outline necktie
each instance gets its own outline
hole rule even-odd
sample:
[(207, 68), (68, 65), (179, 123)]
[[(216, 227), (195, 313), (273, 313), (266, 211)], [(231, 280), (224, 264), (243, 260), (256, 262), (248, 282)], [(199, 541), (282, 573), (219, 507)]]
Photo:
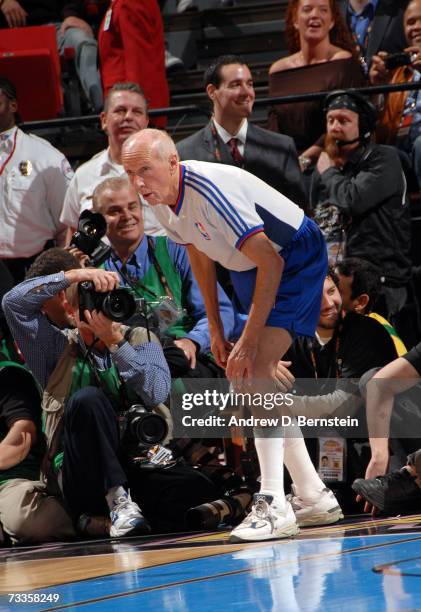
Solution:
[(236, 165), (240, 166), (244, 165), (243, 164), (244, 159), (239, 150), (237, 145), (238, 139), (236, 138), (231, 138), (227, 143), (230, 149), (231, 155)]

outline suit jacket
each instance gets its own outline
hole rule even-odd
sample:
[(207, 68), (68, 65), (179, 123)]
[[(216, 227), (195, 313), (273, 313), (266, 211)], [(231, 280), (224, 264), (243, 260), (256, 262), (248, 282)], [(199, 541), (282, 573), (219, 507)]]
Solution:
[[(258, 177), (306, 210), (308, 200), (304, 187), (296, 150), (294, 142), (290, 137), (272, 132), (249, 123), (244, 153), (244, 169)], [(193, 159), (198, 161), (217, 162), (215, 154), (215, 147), (210, 122), (205, 127), (189, 137), (177, 143), (177, 149), (181, 160)], [(217, 135), (221, 158), (221, 162), (230, 165), (235, 165), (228, 147)]]
[[(365, 58), (368, 65), (370, 65), (372, 56), (380, 51), (386, 51), (389, 53), (394, 53), (402, 51), (407, 45), (403, 25), (403, 15), (409, 0), (379, 0), (372, 24), (372, 28), (368, 38), (368, 43)], [(339, 4), (343, 15), (347, 20), (347, 12), (348, 0), (340, 0)]]

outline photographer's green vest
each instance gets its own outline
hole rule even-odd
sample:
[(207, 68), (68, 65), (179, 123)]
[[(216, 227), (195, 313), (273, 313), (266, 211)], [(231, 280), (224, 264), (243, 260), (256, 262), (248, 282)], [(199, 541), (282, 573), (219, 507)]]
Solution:
[[(101, 388), (110, 401), (116, 412), (120, 412), (133, 403), (143, 403), (142, 399), (127, 385), (122, 383), (115, 365), (105, 370), (94, 370), (89, 360), (79, 344), (77, 330), (68, 330), (67, 335), (69, 341), (48, 381), (44, 392), (42, 405), (44, 422), (44, 427), (48, 448), (48, 456), (52, 463), (53, 472), (57, 472), (61, 467), (63, 459), (62, 446), (62, 434), (64, 406), (69, 397), (79, 390), (91, 385)], [(138, 327), (130, 328), (123, 326), (123, 332), (129, 343), (133, 346), (144, 343), (148, 341), (146, 330)], [(159, 411), (161, 415), (168, 419), (168, 412), (162, 404), (154, 409)], [(152, 335), (152, 341), (159, 343), (156, 337)]]
[[(148, 253), (150, 260), (150, 266), (146, 274), (142, 277), (141, 281), (131, 283), (131, 287), (135, 292), (137, 296), (145, 299), (148, 304), (163, 296), (167, 296), (173, 299), (179, 309), (183, 309), (188, 310), (188, 305), (185, 300), (186, 293), (183, 289), (182, 281), (178, 272), (168, 252), (167, 241), (167, 237), (157, 237), (154, 244), (152, 240), (148, 237)], [(182, 314), (178, 320), (170, 327), (166, 330), (166, 334), (178, 338), (185, 337), (194, 326), (195, 324), (194, 318), (187, 314)]]
[[(25, 458), (17, 465), (5, 470), (0, 470), (0, 485), (9, 480), (18, 478), (36, 481), (40, 480), (40, 467), (42, 458), (45, 451), (45, 441), (41, 425), (41, 409), (37, 413), (33, 410), (33, 419), (36, 427), (37, 437), (36, 441)], [(0, 385), (3, 376), (10, 376), (10, 368), (16, 369), (20, 371), (21, 375), (30, 378), (36, 388), (36, 383), (28, 369), (24, 366), (8, 359), (9, 356), (0, 351)], [(4, 419), (0, 419), (0, 442), (5, 438), (9, 430)]]

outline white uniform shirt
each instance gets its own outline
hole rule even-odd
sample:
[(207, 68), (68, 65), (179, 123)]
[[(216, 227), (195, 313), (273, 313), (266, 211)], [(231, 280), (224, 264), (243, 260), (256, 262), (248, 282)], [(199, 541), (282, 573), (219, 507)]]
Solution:
[(47, 141), (36, 136), (27, 134), (16, 127), (1, 134), (0, 145), (0, 258), (30, 257), (41, 251), (48, 240), (57, 238), (59, 245), (64, 239), (64, 225), (60, 223), (60, 216), (66, 191), (73, 172), (67, 159)]
[(301, 225), (304, 215), (303, 210), (287, 198), (255, 176), (242, 169), (228, 165), (195, 161), (189, 161), (180, 163), (180, 188), (178, 200), (174, 209), (166, 205), (158, 205), (153, 208), (158, 219), (166, 229), (169, 237), (175, 241), (184, 244), (192, 244), (211, 258), (231, 270), (244, 271), (255, 267), (255, 264), (240, 251), (242, 244), (253, 234), (264, 231), (278, 252), (288, 245)]
[[(97, 154), (77, 169), (67, 191), (62, 212), (60, 219), (67, 226), (75, 228), (77, 227), (80, 214), (84, 210), (92, 208), (92, 198), (95, 187), (107, 178), (119, 177), (125, 174), (124, 167), (111, 159), (109, 155), (109, 150), (105, 149)], [(156, 219), (155, 215), (145, 201), (141, 197), (145, 233), (156, 236), (165, 235), (165, 231)]]

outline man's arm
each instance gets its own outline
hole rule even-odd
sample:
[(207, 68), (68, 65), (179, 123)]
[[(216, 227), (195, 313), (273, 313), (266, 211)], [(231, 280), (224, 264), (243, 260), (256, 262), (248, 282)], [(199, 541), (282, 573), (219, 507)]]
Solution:
[(401, 165), (397, 153), (389, 147), (377, 146), (373, 150), (367, 160), (362, 163), (360, 169), (354, 177), (346, 176), (339, 168), (331, 167), (321, 173), (320, 183), (324, 188), (324, 199), (328, 202), (337, 206), (352, 216), (359, 216), (374, 208), (391, 196), (399, 194), (404, 198), (405, 190), (405, 182)]
[(365, 478), (372, 478), (386, 473), (389, 459), (389, 444), (390, 423), (395, 396), (407, 390), (416, 384), (421, 377), (419, 373), (411, 363), (406, 358), (399, 358), (384, 367), (367, 383), (366, 392), (366, 409), (371, 455), (371, 459), (366, 471)]
[(36, 429), (34, 423), (28, 420), (17, 420), (12, 425), (6, 436), (0, 443), (0, 470), (6, 470), (19, 464), (25, 459), (36, 439)]
[[(171, 257), (182, 280), (183, 298), (183, 302), (195, 322), (193, 327), (186, 337), (199, 345), (201, 353), (207, 353), (210, 349), (210, 341), (209, 328), (205, 305), (198, 285), (192, 271), (185, 248), (173, 243), (172, 241), (168, 241), (168, 250)], [(217, 283), (218, 300), (219, 310), (225, 337), (230, 338), (232, 334), (234, 326), (234, 314), (231, 302), (221, 287)]]
[(223, 325), (219, 309), (216, 272), (214, 262), (206, 255), (190, 244), (187, 248), (191, 267), (198, 284), (203, 297), (206, 309), (210, 335), (211, 339), (211, 350), (218, 365), (225, 368), (227, 357), (227, 353), (228, 345), (225, 340)]
[(121, 324), (110, 320), (101, 312), (94, 311), (90, 312), (85, 311), (86, 322), (96, 337), (103, 341), (109, 350), (118, 344), (118, 349), (111, 353), (111, 359), (116, 366), (121, 377), (147, 405), (153, 406), (166, 400), (170, 390), (171, 379), (168, 367), (161, 346), (153, 342), (146, 342), (134, 343), (124, 342), (123, 329)]
[(261, 232), (249, 237), (242, 245), (241, 252), (255, 264), (257, 269), (256, 283), (251, 306), (246, 324), (240, 338), (232, 350), (227, 367), (227, 377), (232, 379), (234, 370), (236, 378), (244, 378), (245, 372), (248, 379), (252, 379), (254, 362), (261, 332), (265, 326), (270, 312), (274, 306), (284, 267), (284, 260), (276, 251), (265, 234)]
[(29, 367), (42, 387), (45, 387), (47, 380), (67, 342), (62, 332), (53, 326), (42, 312), (42, 307), (45, 301), (67, 288), (69, 284), (65, 278), (64, 273), (60, 273), (28, 280), (19, 284), (6, 294), (3, 299), (3, 308), (9, 328)]

